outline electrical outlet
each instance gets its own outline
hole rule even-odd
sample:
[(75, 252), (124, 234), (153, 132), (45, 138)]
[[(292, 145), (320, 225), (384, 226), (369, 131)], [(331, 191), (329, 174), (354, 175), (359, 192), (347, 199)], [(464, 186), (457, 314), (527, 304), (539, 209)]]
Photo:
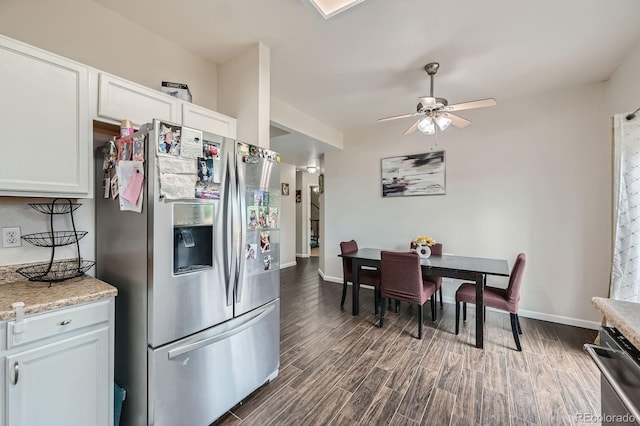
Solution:
[(20, 227), (11, 227), (7, 228), (2, 228), (2, 247), (5, 248), (17, 247), (21, 246), (21, 236)]

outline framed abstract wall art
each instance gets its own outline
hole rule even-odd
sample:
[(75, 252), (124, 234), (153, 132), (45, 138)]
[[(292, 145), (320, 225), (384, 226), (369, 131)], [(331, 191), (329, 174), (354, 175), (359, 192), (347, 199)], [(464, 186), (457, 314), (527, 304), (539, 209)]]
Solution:
[(382, 197), (400, 197), (424, 195), (445, 195), (445, 151), (433, 151), (428, 153), (385, 158), (381, 160)]

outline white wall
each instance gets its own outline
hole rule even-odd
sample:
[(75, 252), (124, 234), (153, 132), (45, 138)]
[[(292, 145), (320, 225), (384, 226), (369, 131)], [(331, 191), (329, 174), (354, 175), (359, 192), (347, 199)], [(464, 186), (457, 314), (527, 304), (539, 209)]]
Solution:
[(237, 121), (237, 139), (247, 143), (269, 148), (270, 72), (270, 50), (259, 42), (246, 51), (228, 60), (219, 66), (218, 79), (219, 92), (218, 97), (219, 112), (235, 117)]
[(626, 57), (609, 80), (607, 84), (607, 91), (606, 95), (607, 103), (608, 115), (613, 116), (614, 114), (631, 112), (640, 107), (640, 42)]
[(0, 5), (0, 33), (16, 39), (154, 89), (160, 89), (162, 80), (188, 84), (195, 103), (217, 111), (217, 66), (152, 33), (135, 23), (144, 17), (134, 16), (129, 20), (92, 1), (73, 0), (40, 1), (36, 0), (1, 0)]
[(286, 103), (278, 98), (271, 96), (271, 121), (281, 126), (303, 134), (338, 148), (343, 149), (343, 134), (310, 116), (302, 111)]
[(288, 196), (281, 196), (280, 225), (280, 262), (282, 267), (292, 266), (296, 264), (296, 214), (295, 191), (296, 171), (294, 165), (280, 163), (280, 179), (281, 183), (288, 183), (290, 191)]
[[(404, 121), (372, 124), (369, 128), (345, 136), (345, 152), (325, 154), (325, 214), (324, 275), (339, 281), (343, 271), (338, 257), (340, 241), (356, 239), (360, 246), (405, 250), (412, 236), (428, 234), (444, 244), (444, 251), (461, 255), (508, 259), (510, 268), (518, 252), (526, 252), (528, 260), (524, 278), (520, 308), (522, 316), (536, 316), (555, 321), (591, 326), (600, 320), (600, 315), (590, 303), (591, 296), (606, 296), (609, 277), (611, 225), (611, 153), (609, 124), (604, 105), (604, 83), (520, 99), (499, 102), (497, 107), (459, 114), (472, 120), (473, 124), (465, 129), (452, 128), (434, 138), (418, 133), (405, 138), (401, 134), (409, 124)], [(432, 149), (446, 149), (446, 195), (397, 198), (381, 198), (380, 161), (385, 157), (426, 152)], [(445, 297), (452, 297), (457, 285), (448, 284), (444, 286)], [(506, 285), (506, 279), (490, 278), (489, 283)]]

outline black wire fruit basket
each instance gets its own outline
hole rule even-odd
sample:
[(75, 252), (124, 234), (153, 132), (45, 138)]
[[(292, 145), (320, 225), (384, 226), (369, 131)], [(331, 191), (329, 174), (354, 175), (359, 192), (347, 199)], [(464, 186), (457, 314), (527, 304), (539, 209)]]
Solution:
[[(22, 239), (36, 246), (43, 247), (51, 247), (51, 256), (49, 262), (35, 264), (17, 269), (16, 272), (31, 281), (49, 282), (49, 286), (53, 282), (58, 282), (81, 276), (94, 266), (95, 262), (87, 260), (81, 258), (80, 253), (79, 240), (88, 234), (84, 231), (77, 232), (73, 212), (82, 205), (75, 203), (68, 199), (55, 199), (50, 203), (36, 203), (30, 204), (36, 211), (50, 215), (50, 232), (43, 232), (24, 235)], [(73, 259), (54, 261), (56, 247), (76, 244), (77, 257)], [(54, 231), (53, 215), (70, 214), (73, 231)]]
[(95, 262), (82, 259), (73, 259), (69, 260), (65, 260), (35, 264), (20, 268), (16, 271), (23, 276), (31, 281), (54, 282), (62, 281), (83, 275), (87, 271), (94, 266)]
[(76, 210), (82, 205), (78, 203), (73, 203), (67, 199), (68, 203), (60, 204), (56, 204), (57, 199), (50, 203), (30, 203), (30, 206), (34, 209), (42, 213), (47, 214), (66, 214)]
[(35, 246), (44, 247), (63, 246), (75, 243), (87, 235), (88, 231), (56, 231), (54, 232), (47, 232), (28, 234), (23, 236), (21, 238)]

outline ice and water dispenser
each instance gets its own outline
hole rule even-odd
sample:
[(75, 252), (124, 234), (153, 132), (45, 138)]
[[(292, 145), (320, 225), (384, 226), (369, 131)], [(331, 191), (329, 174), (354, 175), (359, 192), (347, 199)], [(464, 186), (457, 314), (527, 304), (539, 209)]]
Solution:
[(181, 274), (206, 269), (211, 269), (213, 265), (213, 204), (197, 203), (190, 204), (184, 203), (173, 203), (173, 274)]

